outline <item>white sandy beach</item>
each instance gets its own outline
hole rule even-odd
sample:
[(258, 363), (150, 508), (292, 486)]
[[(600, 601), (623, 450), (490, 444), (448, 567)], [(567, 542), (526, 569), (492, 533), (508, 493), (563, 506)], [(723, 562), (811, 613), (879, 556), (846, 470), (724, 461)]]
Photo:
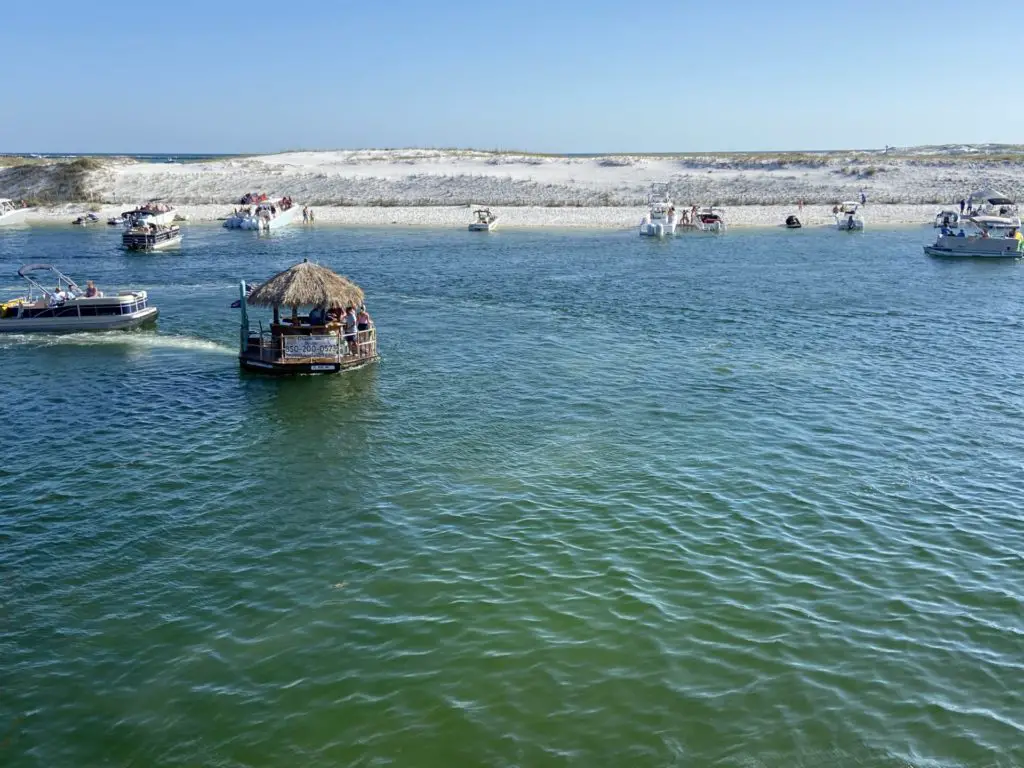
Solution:
[[(171, 202), (194, 222), (214, 221), (227, 215), (245, 191), (263, 191), (274, 197), (284, 195), (315, 208), (318, 223), (360, 226), (465, 227), (478, 204), (493, 208), (502, 227), (628, 228), (638, 224), (652, 183), (665, 183), (678, 206), (713, 204), (724, 205), (730, 226), (778, 226), (789, 213), (798, 213), (806, 226), (830, 225), (832, 203), (867, 195), (867, 226), (925, 224), (932, 219), (940, 204), (950, 205), (978, 187), (994, 187), (1017, 199), (1024, 195), (1024, 156), (989, 155), (970, 147), (894, 151), (772, 154), (555, 156), (455, 150), (378, 150), (297, 152), (192, 163), (142, 163), (129, 160), (102, 160), (100, 168), (86, 172), (81, 183), (88, 201), (38, 209), (29, 220), (64, 222), (91, 208), (106, 218), (154, 197)], [(30, 199), (52, 195), (53, 180), (42, 170), (0, 169), (0, 196)]]

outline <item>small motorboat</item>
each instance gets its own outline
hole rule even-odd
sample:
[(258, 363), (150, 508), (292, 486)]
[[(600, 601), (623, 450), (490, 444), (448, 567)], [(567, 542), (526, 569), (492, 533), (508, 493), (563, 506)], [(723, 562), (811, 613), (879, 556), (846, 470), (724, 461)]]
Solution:
[(845, 201), (836, 207), (834, 215), (837, 229), (841, 231), (860, 231), (864, 230), (865, 225), (863, 217), (860, 211), (860, 204), (854, 201)]
[(696, 214), (694, 223), (698, 230), (706, 232), (724, 233), (726, 229), (723, 210), (715, 206), (700, 207)]
[(72, 225), (79, 226), (88, 226), (96, 224), (100, 222), (100, 217), (96, 214), (91, 212), (75, 219), (72, 223)]
[(798, 229), (802, 227), (802, 225), (799, 219), (796, 215), (788, 215), (785, 221), (785, 227), (789, 229)]
[[(130, 329), (157, 320), (158, 308), (148, 305), (147, 291), (141, 290), (127, 290), (108, 296), (91, 288), (91, 295), (84, 291), (70, 278), (49, 264), (31, 264), (18, 269), (18, 275), (29, 283), (27, 294), (0, 303), (0, 332), (69, 332)], [(51, 290), (43, 284), (56, 286)]]
[(488, 209), (484, 208), (474, 211), (477, 220), (468, 225), (468, 231), (479, 231), (488, 232), (493, 231), (496, 227), (497, 216)]
[(933, 228), (957, 228), (960, 224), (960, 215), (958, 211), (954, 209), (942, 209), (936, 215), (933, 222)]

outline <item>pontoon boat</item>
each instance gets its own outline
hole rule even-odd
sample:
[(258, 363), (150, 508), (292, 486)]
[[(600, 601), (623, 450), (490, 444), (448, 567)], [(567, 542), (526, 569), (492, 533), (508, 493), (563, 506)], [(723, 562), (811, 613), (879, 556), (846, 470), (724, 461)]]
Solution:
[(122, 245), (129, 250), (156, 250), (180, 244), (182, 239), (180, 226), (174, 225), (164, 225), (137, 223), (124, 230), (122, 237)]
[[(25, 295), (3, 302), (0, 306), (0, 332), (70, 332), (96, 330), (113, 330), (133, 328), (156, 320), (159, 309), (148, 305), (147, 291), (122, 291), (110, 297), (98, 292), (93, 296), (88, 296), (71, 279), (49, 264), (31, 264), (18, 269), (18, 275), (29, 283), (29, 290)], [(56, 286), (52, 290), (45, 288), (43, 283)]]
[(1016, 238), (1016, 234), (1020, 232), (1019, 226), (1003, 217), (983, 216), (966, 216), (961, 222), (967, 226), (955, 232), (945, 228), (933, 245), (924, 246), (924, 252), (929, 255), (939, 257), (961, 257), (1014, 259), (1024, 257), (1023, 241)]

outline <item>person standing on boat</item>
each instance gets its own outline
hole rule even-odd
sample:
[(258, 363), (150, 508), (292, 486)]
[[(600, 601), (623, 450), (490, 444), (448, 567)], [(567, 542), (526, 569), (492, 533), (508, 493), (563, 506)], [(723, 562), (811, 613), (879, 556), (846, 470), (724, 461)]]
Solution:
[(342, 323), (344, 338), (348, 344), (349, 350), (353, 355), (358, 351), (357, 335), (357, 319), (354, 307), (348, 306), (344, 317)]
[[(358, 339), (361, 342), (368, 342), (370, 335), (371, 319), (364, 305), (361, 305), (356, 316)], [(365, 348), (361, 347), (360, 349), (361, 355)]]
[(960, 215), (963, 216), (965, 207), (965, 200), (963, 199), (962, 198), (959, 202)]

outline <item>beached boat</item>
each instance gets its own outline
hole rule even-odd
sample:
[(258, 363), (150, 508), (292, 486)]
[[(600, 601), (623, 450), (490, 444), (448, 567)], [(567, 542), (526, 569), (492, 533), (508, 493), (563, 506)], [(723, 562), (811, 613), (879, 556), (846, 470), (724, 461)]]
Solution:
[(960, 224), (960, 214), (958, 210), (950, 208), (948, 209), (942, 209), (936, 213), (933, 223), (933, 228), (939, 228), (943, 227), (952, 228), (957, 228)]
[(91, 212), (80, 216), (71, 222), (73, 226), (90, 226), (99, 223), (101, 218), (96, 214)]
[(799, 219), (796, 215), (788, 215), (785, 221), (785, 227), (789, 229), (797, 229), (803, 227)]
[(0, 198), (0, 226), (24, 224), (26, 215), (33, 209), (19, 202), (6, 198)]
[(1024, 241), (1016, 236), (1020, 233), (1019, 223), (1005, 217), (991, 216), (969, 216), (963, 218), (961, 222), (965, 226), (956, 232), (944, 227), (934, 244), (924, 246), (924, 253), (937, 257), (959, 257), (1013, 259), (1024, 257)]
[(182, 239), (181, 228), (176, 225), (136, 224), (125, 229), (122, 235), (122, 245), (129, 250), (157, 250), (180, 244)]
[(864, 220), (860, 210), (860, 204), (853, 201), (847, 201), (840, 204), (834, 214), (837, 229), (843, 231), (860, 231), (864, 229)]
[(474, 211), (477, 220), (468, 225), (468, 231), (481, 231), (488, 232), (493, 231), (496, 227), (497, 216), (488, 209), (484, 208)]
[[(155, 321), (158, 315), (158, 308), (149, 305), (146, 291), (122, 291), (112, 296), (106, 296), (97, 291), (91, 296), (76, 285), (73, 280), (49, 264), (31, 264), (18, 269), (18, 275), (28, 281), (29, 289), (25, 295), (0, 303), (0, 332), (67, 332), (128, 329)], [(45, 288), (42, 281), (49, 285), (55, 285), (54, 289)]]
[(171, 225), (177, 215), (174, 207), (155, 199), (132, 210), (122, 213), (122, 217), (129, 225), (144, 224)]
[(998, 219), (1010, 226), (1020, 228), (1021, 224), (1018, 207), (1014, 201), (1003, 193), (990, 189), (982, 189), (971, 193), (968, 199), (968, 206), (969, 214), (974, 217), (982, 216), (992, 220)]
[[(327, 268), (305, 260), (271, 278), (252, 291), (248, 290), (245, 281), (240, 283), (238, 305), (241, 313), (239, 362), (242, 369), (272, 375), (337, 373), (362, 367), (379, 359), (376, 329), (363, 308), (364, 294), (358, 286)], [(260, 321), (254, 329), (247, 310), (251, 306), (271, 307), (273, 314), (266, 328)], [(359, 316), (345, 316), (347, 308), (360, 308)], [(291, 317), (281, 318), (281, 307), (291, 308)]]
[(724, 218), (724, 211), (716, 206), (709, 206), (700, 208), (696, 211), (694, 224), (699, 231), (709, 232), (724, 233), (726, 230), (726, 224)]
[(288, 196), (275, 200), (265, 199), (236, 210), (225, 219), (223, 226), (230, 229), (239, 229), (263, 231), (267, 231), (285, 226), (292, 223), (299, 209)]
[(640, 222), (639, 231), (640, 236), (661, 237), (675, 234), (678, 222), (675, 206), (668, 194), (667, 185), (654, 185), (648, 199), (648, 212)]

